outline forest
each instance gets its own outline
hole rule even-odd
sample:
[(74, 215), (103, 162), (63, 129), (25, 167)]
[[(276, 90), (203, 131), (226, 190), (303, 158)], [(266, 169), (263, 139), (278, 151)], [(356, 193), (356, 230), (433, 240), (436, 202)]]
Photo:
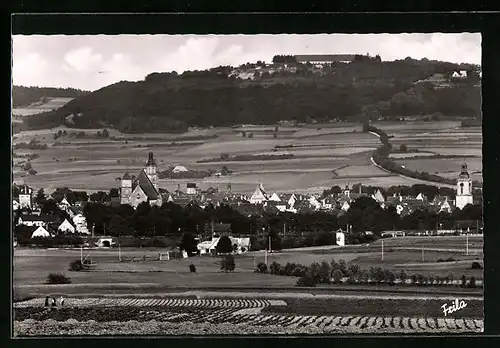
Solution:
[[(65, 124), (70, 127), (79, 128), (111, 127), (126, 133), (159, 132), (185, 132), (189, 127), (230, 126), (241, 124), (273, 124), (282, 120), (294, 120), (299, 122), (339, 120), (354, 121), (383, 118), (398, 119), (403, 116), (430, 115), (436, 119), (443, 117), (460, 117), (479, 118), (481, 114), (481, 92), (478, 86), (479, 77), (471, 65), (469, 78), (459, 81), (451, 81), (448, 88), (438, 88), (431, 82), (415, 83), (438, 73), (451, 78), (452, 72), (465, 67), (457, 64), (407, 58), (399, 61), (381, 62), (377, 60), (355, 61), (349, 64), (336, 63), (324, 68), (318, 73), (300, 63), (296, 72), (277, 71), (272, 74), (267, 72), (258, 74), (254, 81), (240, 80), (230, 75), (232, 67), (219, 67), (204, 71), (190, 71), (182, 73), (151, 73), (143, 81), (133, 82), (122, 81), (74, 99), (60, 109), (32, 116), (26, 122), (27, 129), (38, 129)], [(66, 122), (69, 115), (73, 115), (71, 125)]]

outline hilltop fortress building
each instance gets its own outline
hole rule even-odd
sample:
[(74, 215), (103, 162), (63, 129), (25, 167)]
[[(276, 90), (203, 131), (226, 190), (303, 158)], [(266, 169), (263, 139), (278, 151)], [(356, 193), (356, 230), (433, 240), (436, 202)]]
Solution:
[(162, 206), (162, 198), (159, 191), (158, 182), (157, 165), (152, 152), (150, 152), (145, 168), (140, 171), (137, 177), (132, 177), (128, 172), (123, 175), (121, 182), (121, 188), (120, 192), (121, 198), (121, 204), (128, 204), (136, 208), (141, 202), (148, 202), (152, 205)]

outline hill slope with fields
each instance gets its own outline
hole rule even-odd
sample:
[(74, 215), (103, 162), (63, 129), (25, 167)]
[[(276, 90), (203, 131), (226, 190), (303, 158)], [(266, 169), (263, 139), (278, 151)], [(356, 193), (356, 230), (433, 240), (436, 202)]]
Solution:
[[(279, 72), (259, 75), (255, 80), (240, 80), (230, 77), (233, 67), (220, 67), (204, 71), (177, 73), (154, 73), (147, 76), (143, 81), (133, 82), (122, 81), (88, 94), (83, 93), (59, 109), (32, 116), (24, 121), (28, 129), (39, 129), (63, 125), (74, 128), (115, 128), (125, 133), (162, 132), (186, 132), (188, 127), (229, 126), (240, 124), (273, 124), (281, 120), (295, 120), (299, 122), (340, 120), (355, 121), (360, 119), (399, 118), (403, 116), (430, 115), (436, 119), (442, 116), (480, 118), (481, 95), (477, 76), (473, 73), (466, 79), (458, 81), (449, 78), (455, 70), (464, 69), (463, 65), (427, 60), (408, 59), (391, 62), (354, 62), (350, 64), (336, 64), (318, 71), (299, 64), (295, 73)], [(436, 74), (448, 76), (449, 84), (444, 88), (428, 81), (422, 81)], [(475, 67), (468, 66), (469, 71), (475, 71)]]

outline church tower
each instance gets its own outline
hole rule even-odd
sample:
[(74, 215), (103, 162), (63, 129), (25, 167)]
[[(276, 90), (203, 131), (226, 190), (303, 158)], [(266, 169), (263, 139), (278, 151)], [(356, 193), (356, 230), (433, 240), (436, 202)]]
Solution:
[(350, 191), (349, 184), (347, 183), (344, 189), (344, 195), (346, 198), (350, 198)]
[(121, 193), (120, 191), (121, 199), (121, 204), (130, 204), (130, 200), (132, 192), (132, 177), (128, 174), (130, 173), (125, 173), (121, 181)]
[(457, 208), (462, 209), (468, 204), (473, 204), (472, 187), (472, 181), (469, 176), (467, 169), (467, 164), (462, 164), (462, 168), (461, 172), (457, 181), (456, 194), (456, 200), (455, 204)]
[(146, 165), (145, 171), (148, 177), (157, 191), (158, 191), (158, 184), (157, 165), (153, 155), (153, 152), (149, 152), (149, 156)]

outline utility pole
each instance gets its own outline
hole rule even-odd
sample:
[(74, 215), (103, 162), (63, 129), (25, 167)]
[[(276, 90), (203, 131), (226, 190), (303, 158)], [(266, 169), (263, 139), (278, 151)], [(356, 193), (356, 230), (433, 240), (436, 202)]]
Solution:
[(422, 248), (422, 262), (424, 262), (424, 248)]
[(83, 263), (83, 247), (81, 244), (80, 249), (80, 259), (82, 265)]
[(381, 259), (383, 262), (384, 258), (384, 244), (382, 239), (381, 250)]
[(119, 242), (118, 244), (119, 250), (118, 248), (119, 256), (119, 261), (122, 261), (121, 254), (121, 247)]
[(466, 235), (466, 255), (469, 255), (468, 239), (468, 232)]

